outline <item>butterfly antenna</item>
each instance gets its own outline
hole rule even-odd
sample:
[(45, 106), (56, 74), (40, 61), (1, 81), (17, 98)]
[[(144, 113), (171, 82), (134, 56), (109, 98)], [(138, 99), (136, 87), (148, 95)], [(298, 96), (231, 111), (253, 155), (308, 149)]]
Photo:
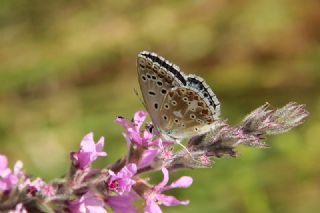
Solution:
[(143, 100), (142, 99), (139, 94), (137, 90), (135, 89), (137, 88), (134, 88), (134, 92), (135, 94), (138, 98), (140, 102), (143, 106), (146, 110), (146, 107)]

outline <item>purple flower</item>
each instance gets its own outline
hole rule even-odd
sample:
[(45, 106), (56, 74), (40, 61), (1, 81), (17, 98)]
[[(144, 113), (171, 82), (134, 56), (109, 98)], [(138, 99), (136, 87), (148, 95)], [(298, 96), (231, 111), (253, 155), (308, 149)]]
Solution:
[(102, 151), (104, 144), (104, 139), (102, 136), (96, 144), (95, 143), (93, 138), (93, 134), (92, 132), (88, 134), (82, 139), (80, 146), (80, 151), (73, 153), (71, 153), (71, 158), (73, 161), (74, 165), (78, 168), (83, 170), (84, 169), (90, 166), (91, 163), (99, 157), (102, 156), (106, 156), (107, 154), (108, 153)]
[(135, 114), (132, 122), (128, 122), (122, 117), (118, 117), (115, 121), (116, 123), (121, 125), (127, 131), (123, 134), (126, 140), (129, 144), (134, 143), (140, 146), (148, 147), (155, 146), (153, 147), (158, 147), (162, 146), (163, 142), (160, 138), (154, 139), (156, 140), (151, 140), (154, 136), (147, 127), (143, 132), (144, 133), (140, 133), (140, 129), (147, 115), (147, 113), (142, 111), (139, 111), (135, 113)]
[(140, 129), (148, 113), (141, 111), (135, 113), (132, 122), (127, 122), (124, 118), (119, 116), (115, 121), (117, 123), (121, 125), (125, 130), (124, 136), (129, 145), (134, 144), (144, 148), (145, 149), (140, 157), (142, 157), (138, 161), (137, 165), (139, 169), (146, 167), (153, 163), (155, 158), (169, 146), (175, 144), (175, 142), (167, 141), (162, 141), (162, 138), (156, 137), (151, 133), (150, 128), (146, 127), (142, 133)]
[(87, 192), (87, 193), (82, 196), (79, 200), (73, 201), (69, 203), (69, 209), (71, 213), (107, 213), (107, 212), (104, 207), (104, 201), (92, 192), (90, 191)]
[(185, 205), (189, 205), (189, 201), (183, 201), (177, 200), (174, 196), (170, 196), (162, 194), (162, 192), (169, 190), (173, 188), (185, 188), (189, 187), (192, 183), (192, 178), (187, 176), (184, 176), (175, 181), (171, 184), (167, 186), (166, 185), (168, 182), (169, 178), (169, 174), (167, 169), (162, 167), (162, 171), (164, 176), (163, 180), (149, 191), (144, 194), (144, 196), (146, 203), (145, 210), (144, 208), (145, 213), (162, 213), (162, 212), (159, 206), (160, 205), (162, 204), (166, 206)]
[(115, 213), (134, 213), (138, 212), (134, 209), (133, 202), (139, 199), (139, 197), (133, 190), (128, 193), (124, 195), (115, 196), (111, 196), (106, 199), (106, 203), (110, 206)]
[(13, 174), (9, 168), (7, 168), (8, 164), (8, 162), (6, 156), (2, 155), (0, 155), (0, 191), (6, 191), (11, 189), (18, 184), (19, 178), (18, 179), (18, 174), (20, 174), (20, 169), (17, 168), (22, 164), (20, 161), (17, 162), (15, 166), (14, 172)]
[(143, 146), (148, 146), (149, 141), (153, 136), (151, 132), (149, 130), (145, 129), (142, 136), (141, 137), (140, 130), (141, 126), (143, 123), (147, 115), (147, 113), (143, 111), (139, 111), (135, 113), (135, 114), (132, 122), (128, 122), (122, 117), (118, 117), (115, 121), (116, 123), (121, 125), (126, 131), (127, 132), (123, 134), (125, 138), (129, 144), (132, 142), (138, 145)]
[(124, 167), (116, 174), (113, 171), (109, 170), (109, 173), (110, 177), (107, 182), (106, 184), (109, 191), (112, 191), (117, 193), (120, 195), (122, 195), (123, 193), (127, 193), (132, 190), (131, 189), (132, 185), (135, 184), (136, 181), (132, 179), (131, 178), (136, 174), (137, 170), (137, 166), (134, 164), (129, 164)]

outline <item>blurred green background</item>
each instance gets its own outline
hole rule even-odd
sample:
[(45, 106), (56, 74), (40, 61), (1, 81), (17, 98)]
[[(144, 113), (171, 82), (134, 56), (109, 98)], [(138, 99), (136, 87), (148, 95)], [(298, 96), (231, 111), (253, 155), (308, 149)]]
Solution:
[(122, 129), (113, 123), (116, 116), (121, 115), (131, 119), (134, 112), (143, 108), (133, 89), (139, 89), (136, 73), (136, 55), (143, 50), (154, 51), (180, 66), (187, 73), (194, 73), (203, 77), (213, 89), (221, 102), (222, 117), (227, 118), (231, 124), (236, 124), (249, 112), (267, 101), (276, 106), (281, 106), (290, 101), (305, 103), (311, 114), (303, 125), (286, 134), (269, 138), (268, 143), (272, 145), (272, 149), (262, 150), (242, 148), (240, 158), (219, 160), (212, 169), (203, 170), (183, 171), (174, 174), (173, 178), (188, 174), (195, 179), (192, 188), (173, 191), (179, 198), (192, 200), (188, 207), (172, 207), (163, 210), (167, 212), (236, 212), (261, 213), (282, 212), (291, 213), (320, 212), (320, 140), (320, 69), (320, 0), (236, 0), (136, 1), (128, 0), (116, 1), (88, 0), (54, 1), (32, 0), (2, 0), (0, 10), (0, 153), (8, 156), (12, 166), (17, 159), (23, 160), (27, 171), (48, 181), (63, 174), (69, 168), (69, 151), (78, 149), (82, 137), (90, 131), (94, 132), (96, 141), (101, 135), (106, 137), (105, 151), (109, 154), (107, 158), (98, 161), (96, 166), (102, 166), (119, 158), (127, 149), (121, 134)]

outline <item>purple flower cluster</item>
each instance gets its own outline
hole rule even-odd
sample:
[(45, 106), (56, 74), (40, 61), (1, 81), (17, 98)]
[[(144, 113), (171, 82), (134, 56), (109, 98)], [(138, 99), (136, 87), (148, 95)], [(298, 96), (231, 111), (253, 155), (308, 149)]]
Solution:
[[(122, 164), (114, 165), (104, 173), (104, 178), (101, 174), (96, 180), (95, 190), (90, 189), (77, 200), (69, 202), (69, 210), (72, 212), (106, 212), (105, 208), (109, 207), (116, 212), (136, 212), (132, 203), (140, 198), (145, 198), (145, 212), (161, 212), (159, 205), (160, 203), (167, 206), (182, 205), (188, 204), (188, 201), (179, 201), (174, 197), (161, 194), (163, 191), (178, 187), (182, 188), (186, 188), (190, 186), (192, 182), (192, 177), (183, 177), (173, 183), (169, 186), (164, 186), (168, 183), (169, 175), (168, 170), (164, 167), (161, 168), (164, 175), (164, 179), (161, 183), (154, 187), (150, 187), (144, 180), (138, 178), (137, 174), (138, 170), (149, 166), (167, 145), (173, 144), (169, 142), (165, 143), (159, 138), (153, 139), (153, 135), (147, 128), (141, 133), (140, 129), (147, 115), (144, 111), (135, 113), (133, 122), (128, 122), (122, 117), (117, 117), (116, 122), (125, 128), (124, 136), (130, 148), (131, 153)], [(108, 155), (102, 151), (104, 141), (102, 137), (95, 145), (93, 138), (93, 134), (91, 133), (84, 137), (80, 145), (80, 151), (71, 154), (73, 165), (77, 170), (74, 176), (81, 176), (83, 181), (91, 175), (88, 169), (93, 161), (98, 157)], [(101, 186), (101, 181), (105, 184)]]
[[(10, 213), (28, 213), (22, 202), (31, 202), (36, 197), (40, 196), (49, 198), (55, 194), (55, 190), (51, 184), (46, 184), (41, 178), (37, 178), (32, 181), (22, 170), (23, 165), (21, 161), (18, 161), (15, 163), (13, 171), (8, 167), (8, 162), (6, 156), (0, 154), (0, 213), (4, 209), (9, 210)], [(14, 201), (14, 203), (11, 202)]]
[[(211, 167), (214, 158), (220, 158), (226, 156), (236, 157), (238, 153), (233, 149), (238, 145), (243, 145), (261, 148), (268, 146), (263, 141), (267, 135), (285, 132), (302, 123), (308, 114), (303, 105), (299, 105), (295, 103), (290, 103), (279, 109), (271, 109), (268, 104), (261, 106), (245, 118), (238, 126), (232, 127), (221, 120), (216, 121), (208, 133), (191, 138), (188, 142), (186, 148), (173, 152), (176, 143), (172, 141), (165, 141), (151, 132), (152, 125), (147, 123), (146, 128), (141, 128), (148, 114), (139, 110), (131, 122), (120, 116), (114, 121), (124, 128), (124, 137), (128, 145), (128, 153), (116, 162), (101, 169), (92, 168), (92, 163), (99, 157), (104, 157), (108, 154), (103, 151), (105, 138), (101, 137), (96, 144), (92, 133), (87, 134), (81, 141), (79, 151), (70, 153), (71, 164), (69, 172), (61, 179), (54, 180), (49, 185), (40, 178), (31, 179), (22, 170), (22, 162), (18, 161), (15, 165), (13, 171), (8, 166), (7, 158), (0, 154), (0, 212), (23, 213), (36, 211), (45, 212), (98, 213), (105, 213), (111, 209), (117, 213), (133, 213), (143, 208), (145, 213), (162, 213), (160, 206), (188, 205), (190, 201), (181, 201), (175, 197), (162, 193), (174, 188), (189, 188), (194, 180), (186, 175), (169, 184), (169, 173), (178, 169)], [(156, 185), (150, 184), (148, 179), (140, 177), (142, 173), (161, 171), (164, 179)], [(138, 200), (143, 200), (143, 206), (139, 205)]]

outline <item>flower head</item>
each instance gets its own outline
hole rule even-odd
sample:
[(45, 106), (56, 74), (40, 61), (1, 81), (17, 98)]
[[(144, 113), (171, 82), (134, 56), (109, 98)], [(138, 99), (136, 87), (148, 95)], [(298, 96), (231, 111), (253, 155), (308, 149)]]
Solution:
[(146, 128), (141, 136), (140, 132), (140, 129), (147, 115), (147, 113), (142, 111), (137, 111), (139, 112), (136, 112), (132, 121), (133, 122), (127, 122), (123, 117), (119, 117), (114, 121), (117, 123), (121, 125), (125, 130), (124, 136), (128, 143), (130, 144), (131, 142), (141, 146), (146, 146), (149, 141), (152, 137), (152, 133), (147, 129)]
[(166, 186), (168, 182), (169, 178), (169, 173), (167, 169), (166, 168), (162, 168), (162, 170), (164, 177), (162, 181), (157, 185), (150, 190), (146, 192), (145, 192), (144, 196), (146, 203), (146, 205), (144, 211), (147, 213), (160, 213), (162, 212), (159, 206), (160, 204), (167, 206), (184, 205), (188, 205), (190, 201), (183, 201), (177, 200), (174, 196), (170, 196), (162, 194), (162, 192), (169, 190), (173, 188), (187, 188), (191, 185), (193, 181), (191, 177), (185, 176), (182, 177), (170, 184), (170, 185)]
[(109, 191), (112, 191), (117, 193), (121, 195), (124, 193), (127, 193), (131, 191), (131, 188), (134, 183), (135, 185), (135, 180), (132, 179), (132, 177), (136, 174), (137, 170), (137, 166), (134, 164), (129, 164), (124, 167), (116, 174), (112, 171), (111, 170), (109, 171), (110, 177), (107, 182), (106, 184)]
[(73, 201), (69, 203), (69, 209), (71, 213), (107, 213), (107, 212), (104, 207), (104, 201), (92, 192), (90, 191), (89, 191), (83, 195), (79, 200)]
[(132, 123), (127, 121), (126, 122), (125, 118), (119, 116), (115, 121), (117, 123), (121, 125), (125, 130), (123, 134), (128, 144), (132, 146), (132, 144), (139, 146), (137, 153), (139, 154), (135, 155), (135, 160), (130, 162), (136, 162), (138, 169), (144, 168), (151, 165), (159, 154), (164, 152), (168, 146), (174, 145), (176, 143), (173, 141), (164, 141), (158, 136), (153, 134), (151, 130), (151, 125), (147, 125), (145, 129), (141, 132), (141, 127), (148, 113), (141, 111), (135, 113)]
[(278, 134), (283, 133), (303, 123), (306, 118), (309, 114), (305, 108), (305, 105), (301, 105), (294, 102), (290, 102), (281, 108), (277, 109), (272, 109), (268, 103), (267, 103), (250, 113), (243, 121), (241, 126), (245, 131), (247, 133), (255, 132), (259, 132), (270, 135), (271, 134)]
[(93, 133), (88, 133), (82, 140), (80, 145), (80, 149), (78, 152), (72, 153), (71, 154), (71, 158), (73, 161), (74, 165), (78, 168), (83, 170), (84, 169), (90, 166), (92, 162), (101, 156), (106, 156), (107, 154), (108, 153), (102, 151), (104, 144), (104, 139), (102, 136), (96, 144), (95, 143), (93, 137)]

